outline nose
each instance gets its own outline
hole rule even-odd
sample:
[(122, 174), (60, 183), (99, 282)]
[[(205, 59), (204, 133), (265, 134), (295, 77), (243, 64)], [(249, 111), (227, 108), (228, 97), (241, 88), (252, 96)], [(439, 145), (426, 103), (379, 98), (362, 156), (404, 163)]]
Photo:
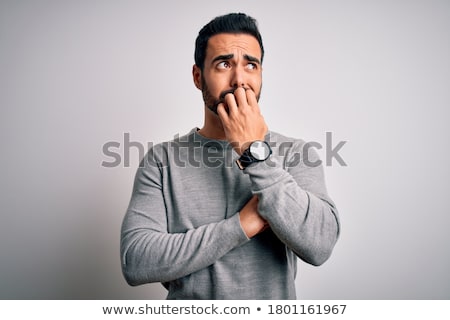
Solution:
[(240, 87), (244, 87), (245, 88), (247, 84), (246, 81), (245, 71), (241, 68), (243, 67), (237, 67), (235, 68), (234, 69), (231, 78), (231, 84), (230, 82), (231, 87), (236, 88)]

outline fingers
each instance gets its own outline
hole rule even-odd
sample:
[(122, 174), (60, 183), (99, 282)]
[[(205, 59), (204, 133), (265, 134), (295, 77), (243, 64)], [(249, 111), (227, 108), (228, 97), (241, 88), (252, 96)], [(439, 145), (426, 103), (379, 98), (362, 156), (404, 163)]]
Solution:
[(246, 96), (245, 89), (241, 87), (238, 87), (234, 92), (234, 96), (236, 100), (237, 104), (240, 108), (245, 108), (249, 105), (248, 104)]
[(249, 89), (245, 91), (246, 99), (249, 106), (256, 108), (259, 110), (259, 107), (256, 95), (254, 91)]
[(224, 103), (219, 103), (217, 107), (217, 113), (222, 122), (227, 121), (228, 117), (228, 113), (227, 111)]
[(229, 115), (233, 115), (237, 113), (238, 111), (238, 103), (234, 94), (233, 93), (229, 93), (225, 96), (224, 101), (225, 103), (228, 107), (228, 111)]
[(229, 93), (225, 95), (224, 100), (229, 109), (229, 114), (235, 114), (235, 112), (246, 112), (248, 108), (254, 108), (256, 107), (259, 111), (259, 108), (256, 96), (253, 90), (249, 89), (245, 89), (239, 86), (233, 93)]

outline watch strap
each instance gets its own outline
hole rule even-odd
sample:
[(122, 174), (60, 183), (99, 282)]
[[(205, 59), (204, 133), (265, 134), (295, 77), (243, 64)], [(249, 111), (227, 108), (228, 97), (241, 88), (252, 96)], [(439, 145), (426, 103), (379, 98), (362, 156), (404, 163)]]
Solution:
[(239, 168), (242, 170), (249, 166), (251, 164), (258, 161), (253, 157), (252, 157), (250, 152), (250, 148), (246, 149), (238, 160), (236, 160), (236, 162)]

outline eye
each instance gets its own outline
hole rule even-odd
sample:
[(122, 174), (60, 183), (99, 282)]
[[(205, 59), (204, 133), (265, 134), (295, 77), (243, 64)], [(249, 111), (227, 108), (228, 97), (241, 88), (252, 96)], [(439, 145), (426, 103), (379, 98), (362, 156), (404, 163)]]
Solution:
[(255, 63), (251, 63), (251, 62), (247, 64), (246, 68), (250, 70), (256, 70), (257, 68), (257, 64)]
[(227, 69), (231, 67), (230, 63), (227, 61), (223, 61), (219, 63), (218, 62), (217, 67), (219, 69)]

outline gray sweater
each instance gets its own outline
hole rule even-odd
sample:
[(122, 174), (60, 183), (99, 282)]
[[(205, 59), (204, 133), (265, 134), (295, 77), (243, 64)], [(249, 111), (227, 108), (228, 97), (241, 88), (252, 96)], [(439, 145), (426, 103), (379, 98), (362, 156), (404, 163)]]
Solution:
[[(130, 285), (138, 285), (152, 282), (161, 282), (168, 290), (168, 299), (296, 299), (295, 280), (297, 269), (297, 257), (313, 265), (320, 265), (328, 259), (337, 240), (339, 232), (339, 222), (336, 208), (326, 191), (322, 166), (318, 166), (318, 156), (312, 148), (304, 154), (305, 141), (288, 138), (274, 132), (269, 132), (266, 137), (274, 152), (267, 161), (253, 164), (241, 171), (234, 162), (239, 157), (227, 142), (208, 139), (197, 133), (197, 129), (193, 129), (189, 134), (169, 142), (157, 145), (150, 149), (137, 171), (131, 200), (123, 222), (121, 234), (121, 259), (124, 276)], [(250, 239), (246, 235), (240, 226), (239, 211), (253, 195), (258, 195), (258, 210), (261, 216), (268, 221), (270, 228)]]

